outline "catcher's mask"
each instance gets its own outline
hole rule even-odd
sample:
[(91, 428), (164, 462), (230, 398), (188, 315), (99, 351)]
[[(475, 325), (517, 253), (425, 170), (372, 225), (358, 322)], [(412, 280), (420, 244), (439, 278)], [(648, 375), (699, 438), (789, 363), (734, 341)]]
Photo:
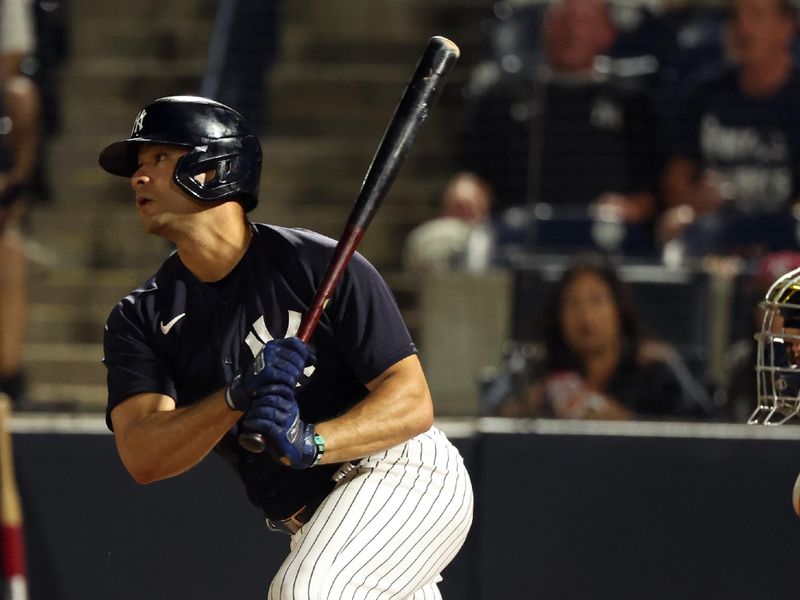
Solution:
[[(107, 145), (99, 155), (99, 165), (109, 173), (130, 178), (138, 168), (138, 149), (142, 143), (154, 143), (186, 147), (190, 151), (178, 160), (173, 176), (174, 182), (192, 197), (202, 201), (217, 202), (236, 197), (248, 212), (257, 206), (262, 162), (262, 154), (258, 138), (242, 115), (229, 107), (210, 99), (193, 96), (171, 96), (155, 100), (138, 113), (129, 138)], [(202, 183), (195, 179), (198, 174), (214, 170), (215, 177)]]
[(800, 413), (800, 267), (778, 278), (769, 289), (764, 300), (760, 305), (764, 313), (760, 332), (755, 335), (758, 342), (756, 369), (758, 395), (756, 408), (748, 422), (770, 425), (779, 425), (791, 419)]

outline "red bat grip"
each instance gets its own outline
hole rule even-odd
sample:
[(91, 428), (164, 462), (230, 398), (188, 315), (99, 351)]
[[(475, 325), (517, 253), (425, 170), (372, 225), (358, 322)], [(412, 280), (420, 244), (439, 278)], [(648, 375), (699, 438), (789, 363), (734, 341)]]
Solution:
[(366, 229), (348, 222), (335, 249), (334, 254), (307, 313), (303, 317), (297, 334), (298, 338), (307, 343), (310, 339), (320, 319), (326, 304), (333, 294), (361, 240), (365, 233)]

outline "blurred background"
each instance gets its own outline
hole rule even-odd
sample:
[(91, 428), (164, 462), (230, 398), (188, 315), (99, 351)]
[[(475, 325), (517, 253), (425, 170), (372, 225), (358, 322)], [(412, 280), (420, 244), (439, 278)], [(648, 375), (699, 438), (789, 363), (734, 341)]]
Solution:
[[(754, 335), (760, 326), (756, 305), (774, 279), (800, 265), (800, 143), (797, 6), (784, 0), (563, 0), (554, 11), (545, 0), (137, 0), (5, 0), (0, 4), (4, 49), (5, 112), (25, 123), (25, 107), (39, 106), (31, 120), (36, 156), (4, 190), (0, 263), (0, 384), (15, 402), (23, 500), (27, 502), (31, 546), (53, 554), (32, 559), (41, 597), (87, 598), (67, 548), (69, 512), (50, 513), (45, 501), (52, 480), (63, 495), (73, 476), (84, 494), (96, 483), (88, 473), (99, 446), (67, 446), (46, 436), (42, 418), (58, 424), (65, 414), (96, 433), (106, 402), (102, 341), (104, 320), (116, 302), (155, 271), (171, 248), (141, 231), (128, 182), (107, 175), (96, 165), (100, 148), (127, 135), (140, 108), (160, 96), (200, 93), (237, 108), (258, 130), (265, 153), (260, 202), (252, 220), (311, 229), (338, 238), (384, 129), (430, 35), (446, 35), (461, 47), (461, 58), (359, 249), (388, 280), (419, 348), (439, 419), (469, 428), (453, 430), (475, 478), (480, 513), (473, 540), (452, 572), (456, 597), (505, 598), (526, 590), (566, 597), (754, 598), (744, 567), (753, 558), (744, 550), (726, 555), (744, 534), (749, 544), (774, 543), (789, 556), (798, 536), (788, 500), (795, 469), (782, 459), (798, 453), (795, 433), (753, 434), (740, 429), (756, 405)], [(630, 361), (608, 387), (590, 381), (591, 359), (580, 352), (602, 329), (592, 308), (568, 335), (569, 274), (600, 263), (624, 292), (614, 300), (636, 314), (637, 336), (620, 339)], [(652, 405), (653, 379), (633, 376), (665, 353), (666, 391), (681, 402)], [(567, 369), (593, 392), (579, 411), (558, 400)], [(758, 561), (765, 581), (761, 597), (787, 597), (780, 575), (784, 562)], [(635, 420), (645, 428), (548, 428), (550, 420)], [(783, 510), (740, 529), (732, 526), (773, 491)], [(100, 470), (112, 476), (115, 502), (141, 493), (104, 458)], [(578, 565), (594, 561), (588, 580), (571, 580), (566, 558), (583, 542)], [(109, 502), (90, 517), (77, 493), (64, 505), (87, 519), (115, 518)], [(205, 489), (204, 470), (181, 489), (160, 487), (169, 500)], [(7, 130), (8, 173), (28, 149)], [(586, 491), (579, 481), (603, 493), (588, 514), (574, 504)], [(691, 575), (672, 580), (653, 565), (673, 559)], [(490, 416), (547, 417), (541, 424), (498, 425)], [(539, 582), (518, 581), (529, 560), (547, 566)], [(530, 534), (546, 541), (527, 558), (512, 551)], [(648, 593), (622, 585), (622, 574), (656, 582)], [(532, 516), (511, 539), (497, 524), (513, 522), (523, 512)], [(569, 354), (566, 364), (555, 362), (551, 336), (562, 337)], [(101, 583), (112, 587), (135, 574), (109, 569)], [(33, 95), (12, 96), (19, 76), (36, 85)], [(116, 530), (115, 553), (131, 547), (131, 531)], [(659, 537), (650, 563), (634, 549), (651, 541)], [(149, 517), (126, 511), (121, 517), (146, 530)], [(109, 566), (99, 546), (88, 562), (99, 569)], [(543, 457), (528, 473), (516, 469), (534, 455)], [(47, 461), (63, 452), (69, 463), (58, 469)], [(165, 592), (148, 597), (220, 597)], [(717, 574), (727, 570), (738, 574), (721, 586)], [(168, 541), (163, 556), (186, 550)], [(518, 485), (510, 497), (502, 490), (516, 476)], [(260, 534), (242, 547), (266, 545)], [(487, 559), (481, 548), (506, 549)], [(624, 550), (607, 541), (631, 538)], [(739, 500), (719, 509), (719, 497)], [(741, 473), (755, 476), (741, 489)]]
[(42, 102), (40, 166), (23, 196), (28, 208), (18, 223), (29, 257), (29, 318), (23, 353), (30, 405), (54, 403), (78, 410), (103, 411), (105, 400), (101, 342), (104, 320), (113, 305), (154, 271), (170, 250), (162, 243), (141, 233), (127, 182), (106, 176), (97, 166), (97, 154), (104, 145), (127, 134), (139, 109), (161, 95), (205, 93), (235, 106), (260, 129), (265, 155), (261, 205), (252, 218), (276, 224), (310, 228), (338, 238), (376, 146), (429, 35), (450, 35), (463, 49), (462, 59), (361, 249), (389, 278), (412, 324), (416, 319), (416, 288), (401, 270), (402, 241), (411, 228), (438, 212), (438, 197), (452, 169), (453, 143), (460, 110), (462, 88), (470, 76), (470, 66), (483, 58), (486, 42), (481, 23), (493, 16), (491, 2), (447, 2), (434, 7), (425, 2), (272, 2), (179, 1), (172, 3), (67, 1), (27, 3), (35, 17), (36, 48), (22, 66), (38, 82)]
[[(35, 45), (24, 52), (19, 69), (37, 83), (41, 103), (37, 165), (21, 195), (27, 208), (16, 223), (27, 249), (29, 297), (21, 363), (27, 381), (26, 406), (46, 405), (81, 411), (103, 411), (105, 398), (101, 343), (104, 320), (114, 303), (154, 271), (169, 249), (141, 233), (126, 182), (108, 177), (96, 166), (98, 150), (127, 133), (137, 110), (160, 95), (205, 94), (237, 107), (260, 131), (265, 154), (261, 204), (252, 218), (281, 225), (307, 227), (337, 238), (390, 115), (429, 35), (446, 35), (458, 43), (463, 53), (436, 107), (360, 249), (379, 268), (389, 282), (420, 348), (440, 414), (472, 416), (481, 412), (481, 388), (523, 343), (537, 338), (533, 323), (547, 282), (556, 280), (570, 256), (592, 249), (608, 254), (633, 287), (647, 331), (677, 346), (712, 396), (725, 372), (728, 346), (753, 333), (751, 284), (761, 255), (797, 247), (795, 218), (782, 212), (769, 227), (755, 220), (752, 229), (770, 231), (771, 242), (755, 253), (724, 247), (692, 255), (678, 243), (664, 244), (653, 231), (656, 216), (633, 224), (588, 202), (579, 206), (538, 196), (533, 186), (521, 195), (498, 196), (491, 211), (495, 242), (469, 265), (464, 261), (463, 231), (429, 231), (420, 259), (407, 247), (412, 229), (442, 216), (447, 187), (471, 159), (499, 146), (511, 154), (519, 137), (477, 138), (471, 119), (483, 92), (498, 81), (513, 80), (546, 64), (540, 28), (546, 2), (454, 0), (432, 3), (412, 1), (184, 1), (170, 3), (75, 0), (28, 1)], [(650, 103), (652, 144), (644, 148), (658, 164), (647, 183), (657, 200), (653, 215), (667, 212), (662, 175), (670, 142), (659, 134), (669, 129), (689, 80), (725, 59), (723, 40), (729, 6), (717, 1), (621, 0), (609, 3), (617, 32), (594, 62), (594, 72), (641, 89)], [(724, 398), (718, 398), (717, 418), (742, 420)], [(524, 176), (530, 180), (541, 166), (531, 151)], [(524, 131), (533, 147), (541, 137), (532, 125)]]

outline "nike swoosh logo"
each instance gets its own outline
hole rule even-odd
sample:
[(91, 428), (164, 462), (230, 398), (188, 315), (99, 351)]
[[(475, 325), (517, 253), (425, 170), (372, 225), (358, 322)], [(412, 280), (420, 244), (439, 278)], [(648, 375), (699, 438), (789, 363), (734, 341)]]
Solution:
[(167, 335), (169, 332), (178, 321), (186, 315), (186, 313), (182, 313), (172, 318), (168, 323), (164, 324), (163, 321), (160, 323), (160, 327), (162, 334)]

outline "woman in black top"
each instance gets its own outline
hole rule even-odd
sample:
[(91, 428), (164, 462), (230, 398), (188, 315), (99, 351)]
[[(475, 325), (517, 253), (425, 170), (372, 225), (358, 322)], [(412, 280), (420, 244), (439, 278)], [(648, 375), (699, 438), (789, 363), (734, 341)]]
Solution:
[(546, 300), (542, 314), (543, 347), (529, 357), (520, 387), (493, 410), (496, 415), (518, 417), (552, 416), (559, 418), (605, 419), (620, 420), (652, 416), (702, 416), (707, 414), (710, 403), (704, 390), (694, 379), (674, 349), (644, 336), (627, 288), (619, 279), (612, 265), (600, 257), (581, 257), (569, 266)]

